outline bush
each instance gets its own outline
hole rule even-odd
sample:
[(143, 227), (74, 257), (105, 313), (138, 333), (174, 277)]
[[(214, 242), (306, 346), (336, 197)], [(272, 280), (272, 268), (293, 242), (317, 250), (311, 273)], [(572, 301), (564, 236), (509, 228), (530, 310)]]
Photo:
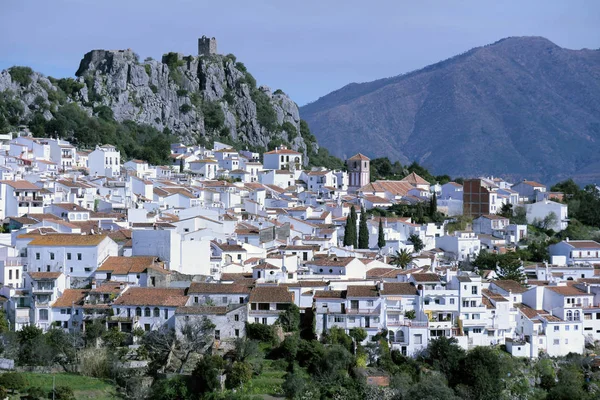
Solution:
[(270, 343), (274, 341), (275, 337), (273, 326), (257, 323), (246, 323), (246, 332), (248, 339), (253, 340), (257, 340), (263, 342)]
[(201, 109), (203, 114), (205, 130), (208, 132), (215, 132), (220, 130), (224, 125), (225, 120), (225, 116), (220, 104), (217, 102), (210, 101), (202, 102)]
[(247, 382), (252, 378), (252, 368), (250, 364), (245, 362), (234, 362), (232, 368), (227, 374), (226, 380), (225, 384), (228, 389), (234, 389), (239, 387), (243, 385)]
[(12, 66), (8, 71), (13, 81), (17, 82), (22, 86), (28, 86), (31, 82), (31, 75), (34, 73), (30, 67), (16, 66)]
[(63, 90), (67, 96), (72, 96), (79, 92), (86, 84), (79, 82), (72, 78), (64, 78), (58, 80), (56, 84), (59, 88)]
[(152, 84), (149, 85), (149, 86), (152, 92), (155, 94), (158, 92), (158, 89), (156, 85)]
[(193, 109), (192, 108), (189, 104), (183, 104), (179, 109), (183, 114), (186, 114)]
[(50, 393), (48, 397), (53, 398), (57, 400), (75, 400), (73, 389), (68, 386), (61, 385), (56, 387), (54, 390), (54, 398), (52, 395), (52, 390)]
[[(151, 75), (151, 66), (148, 64), (146, 64), (144, 65), (145, 71), (149, 78)], [(145, 61), (149, 61), (147, 58)]]
[(285, 93), (280, 89), (278, 89), (272, 94), (277, 95), (285, 95)]
[(43, 399), (47, 398), (47, 394), (44, 390), (44, 389), (38, 386), (36, 386), (28, 389), (28, 397), (31, 399), (37, 399), (35, 400)]
[(0, 386), (13, 392), (16, 391), (20, 391), (24, 389), (28, 386), (27, 380), (23, 374), (14, 372), (5, 373), (0, 375)]
[(182, 97), (187, 96), (188, 92), (187, 90), (183, 89), (178, 89), (176, 92), (179, 97)]

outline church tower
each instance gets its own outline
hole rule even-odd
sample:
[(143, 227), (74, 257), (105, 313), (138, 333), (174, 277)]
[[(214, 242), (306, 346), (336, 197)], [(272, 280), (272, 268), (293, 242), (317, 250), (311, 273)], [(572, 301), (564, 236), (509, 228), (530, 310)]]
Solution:
[(347, 165), (349, 177), (349, 192), (356, 192), (360, 188), (370, 182), (370, 159), (364, 155), (359, 153), (352, 157), (347, 160)]

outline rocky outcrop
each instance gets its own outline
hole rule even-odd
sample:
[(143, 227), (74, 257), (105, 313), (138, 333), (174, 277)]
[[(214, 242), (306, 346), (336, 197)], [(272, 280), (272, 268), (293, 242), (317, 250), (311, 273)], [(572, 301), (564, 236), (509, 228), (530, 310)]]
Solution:
[(57, 80), (47, 78), (38, 73), (32, 72), (30, 81), (25, 82), (14, 80), (9, 70), (0, 72), (0, 92), (6, 92), (22, 103), (24, 118), (32, 114), (41, 103), (45, 104), (44, 118), (52, 118), (51, 110), (60, 104), (54, 104), (57, 92), (64, 93), (63, 102), (75, 102), (91, 115), (103, 106), (109, 107), (117, 121), (132, 120), (136, 122), (150, 125), (160, 130), (167, 129), (180, 136), (184, 143), (203, 142), (210, 139), (235, 141), (245, 143), (256, 148), (266, 148), (272, 140), (288, 142), (294, 149), (306, 152), (309, 145), (313, 152), (314, 143), (306, 143), (300, 132), (300, 119), (298, 107), (287, 95), (280, 91), (273, 92), (266, 86), (257, 87), (254, 79), (233, 56), (212, 55), (198, 56), (187, 56), (177, 53), (166, 53), (160, 61), (149, 59), (142, 62), (132, 50), (94, 50), (85, 54), (76, 73), (76, 79), (67, 91)]

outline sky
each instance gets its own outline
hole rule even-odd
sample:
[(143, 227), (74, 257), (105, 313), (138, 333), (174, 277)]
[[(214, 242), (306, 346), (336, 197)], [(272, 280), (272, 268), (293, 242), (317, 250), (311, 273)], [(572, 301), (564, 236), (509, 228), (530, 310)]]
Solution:
[(219, 54), (232, 53), (244, 63), (260, 84), (284, 91), (301, 106), (353, 82), (364, 82), (406, 73), (471, 49), (510, 36), (543, 36), (562, 47), (573, 49), (600, 49), (600, 0), (461, 1), (347, 0), (262, 1), (146, 0), (0, 0), (0, 70), (15, 65), (26, 65), (43, 74), (58, 77), (73, 76), (84, 54), (93, 49), (132, 49), (142, 57), (160, 58), (162, 54), (173, 51), (197, 55), (197, 38), (205, 35), (217, 38)]

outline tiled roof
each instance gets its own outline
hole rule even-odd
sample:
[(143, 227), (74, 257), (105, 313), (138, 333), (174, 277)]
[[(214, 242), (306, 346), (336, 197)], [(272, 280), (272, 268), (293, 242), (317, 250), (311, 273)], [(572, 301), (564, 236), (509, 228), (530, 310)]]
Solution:
[(249, 301), (253, 303), (259, 302), (266, 303), (293, 303), (293, 294), (288, 291), (286, 287), (276, 286), (258, 286), (253, 288), (250, 295)]
[(384, 282), (383, 286), (383, 290), (381, 291), (381, 295), (385, 296), (386, 295), (418, 295), (418, 291), (415, 286), (409, 283), (399, 282)]
[(439, 276), (437, 274), (431, 273), (413, 273), (411, 276), (415, 282), (439, 282), (440, 280)]
[(302, 154), (298, 152), (293, 150), (287, 149), (277, 149), (270, 151), (265, 153), (263, 153), (267, 155), (272, 154), (283, 154), (296, 155), (300, 155)]
[(67, 247), (76, 246), (97, 246), (105, 239), (109, 237), (105, 235), (90, 235), (68, 234), (49, 234), (37, 236), (29, 243), (29, 246), (69, 246)]
[(344, 290), (319, 290), (317, 291), (316, 291), (313, 297), (316, 298), (332, 299), (334, 298), (338, 299), (342, 299), (346, 297), (346, 291)]
[(165, 288), (142, 288), (132, 287), (125, 291), (114, 303), (116, 305), (143, 306), (166, 306), (179, 307), (184, 306), (187, 302), (188, 298), (185, 294), (185, 289)]
[(593, 249), (600, 249), (600, 243), (597, 242), (592, 240), (569, 240), (571, 241), (567, 241), (563, 242), (566, 243), (570, 245), (575, 248), (582, 249), (589, 249), (587, 248)]
[(56, 279), (63, 273), (61, 272), (28, 272), (28, 275), (34, 280), (55, 279)]
[(546, 186), (542, 184), (534, 181), (528, 181), (526, 180), (521, 183), (526, 184), (535, 187), (544, 187)]
[(59, 208), (69, 211), (85, 212), (89, 212), (90, 211), (76, 204), (72, 203), (54, 203), (53, 205)]
[(580, 290), (575, 287), (571, 286), (549, 286), (545, 288), (549, 290), (550, 290), (560, 295), (565, 296), (585, 296), (583, 295), (589, 296), (594, 294), (589, 294)]
[(337, 266), (339, 267), (347, 265), (355, 259), (354, 257), (328, 257), (324, 258), (316, 259), (312, 261), (308, 262), (308, 264), (318, 266)]
[(252, 291), (248, 286), (241, 284), (204, 283), (200, 282), (192, 282), (188, 290), (188, 294), (248, 294)]
[(406, 196), (413, 187), (409, 182), (401, 181), (377, 181), (366, 184), (357, 191), (364, 193), (372, 192), (389, 192), (393, 195), (398, 196)]
[(515, 294), (525, 293), (528, 289), (522, 285), (518, 282), (513, 280), (497, 280), (493, 282), (494, 285), (506, 291), (509, 291)]
[(0, 183), (2, 183), (12, 187), (13, 189), (18, 190), (40, 190), (41, 188), (30, 182), (25, 180), (17, 180), (13, 181), (9, 180), (2, 180)]
[(121, 287), (122, 283), (121, 282), (117, 282), (109, 281), (97, 286), (96, 288), (90, 290), (90, 293), (109, 294), (116, 294), (120, 293), (123, 289)]
[(147, 268), (155, 263), (157, 257), (151, 256), (133, 256), (129, 257), (117, 256), (111, 256), (96, 270), (99, 271), (111, 272), (115, 275), (122, 275), (130, 273), (143, 273)]
[(347, 298), (354, 297), (378, 297), (379, 295), (378, 291), (376, 286), (360, 286), (356, 285), (350, 286), (350, 284), (347, 288)]
[(420, 176), (414, 172), (413, 172), (401, 180), (401, 182), (407, 182), (413, 185), (430, 185), (430, 183)]
[(176, 308), (175, 314), (180, 315), (225, 315), (229, 310), (227, 306), (185, 306)]
[(366, 156), (360, 153), (357, 154), (348, 159), (350, 161), (370, 161), (370, 159)]
[(55, 301), (52, 305), (53, 308), (63, 308), (70, 307), (73, 305), (81, 305), (85, 296), (87, 295), (88, 291), (79, 289), (65, 289), (62, 294), (62, 296)]

